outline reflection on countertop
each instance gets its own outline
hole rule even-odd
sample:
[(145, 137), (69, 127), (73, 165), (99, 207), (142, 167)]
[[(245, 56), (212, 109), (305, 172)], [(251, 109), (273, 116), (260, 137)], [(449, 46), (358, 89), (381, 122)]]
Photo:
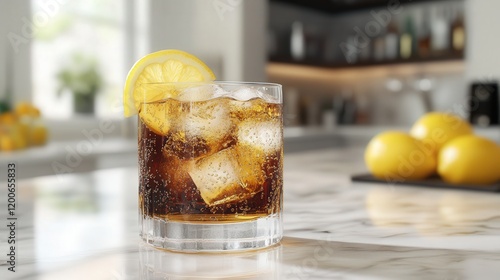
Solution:
[[(496, 279), (500, 272), (500, 194), (373, 184), (350, 183), (349, 175), (367, 171), (362, 163), (363, 147), (347, 141), (345, 145), (332, 148), (290, 153), (285, 155), (284, 220), (285, 237), (281, 245), (261, 251), (229, 254), (181, 254), (153, 249), (139, 241), (137, 221), (137, 168), (120, 168), (80, 174), (42, 177), (19, 181), (17, 191), (19, 205), (16, 211), (18, 226), (16, 230), (16, 273), (10, 273), (5, 265), (0, 267), (3, 279), (45, 279), (286, 279)], [(8, 234), (6, 227), (1, 227), (0, 234), (1, 253), (9, 248), (5, 238)], [(0, 196), (6, 197), (6, 188), (0, 188)], [(5, 264), (8, 258), (2, 253), (0, 261)], [(1, 199), (0, 208), (6, 209), (6, 201)]]

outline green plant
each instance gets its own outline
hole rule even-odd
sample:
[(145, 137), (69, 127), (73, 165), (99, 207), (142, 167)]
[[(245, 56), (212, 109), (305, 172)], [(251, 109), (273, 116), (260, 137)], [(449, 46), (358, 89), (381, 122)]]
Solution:
[(93, 96), (97, 94), (103, 83), (101, 76), (98, 70), (98, 65), (96, 60), (81, 54), (76, 54), (72, 56), (69, 64), (65, 67), (56, 75), (59, 82), (58, 94), (60, 95), (64, 90), (70, 90), (75, 95), (82, 95)]

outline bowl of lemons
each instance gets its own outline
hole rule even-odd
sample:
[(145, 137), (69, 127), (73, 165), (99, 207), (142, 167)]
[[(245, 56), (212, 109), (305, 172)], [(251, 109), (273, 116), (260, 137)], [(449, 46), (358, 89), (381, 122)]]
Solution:
[(40, 111), (30, 103), (23, 102), (17, 104), (13, 110), (1, 113), (0, 116), (0, 152), (19, 150), (25, 149), (29, 147), (45, 145), (48, 137), (48, 131), (41, 117)]
[(432, 185), (437, 182), (441, 186), (485, 186), (496, 184), (500, 181), (500, 146), (495, 142), (487, 138), (475, 134), (470, 124), (461, 118), (451, 113), (433, 112), (424, 115), (413, 125), (409, 132), (397, 131), (387, 131), (379, 134), (372, 138), (365, 149), (364, 158), (367, 167), (374, 181), (383, 181), (392, 183)]

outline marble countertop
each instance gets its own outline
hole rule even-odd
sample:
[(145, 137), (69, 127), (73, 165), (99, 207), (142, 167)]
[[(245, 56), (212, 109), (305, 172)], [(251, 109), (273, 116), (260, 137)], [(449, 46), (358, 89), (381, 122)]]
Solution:
[[(350, 182), (349, 175), (366, 171), (361, 161), (363, 149), (355, 145), (345, 145), (337, 148), (285, 154), (284, 225), (285, 237), (279, 246), (255, 252), (223, 254), (181, 254), (153, 249), (139, 240), (137, 221), (137, 170), (133, 168), (110, 169), (88, 173), (41, 177), (18, 181), (15, 220), (16, 255), (15, 272), (9, 271), (9, 235), (7, 205), (7, 182), (0, 182), (0, 279), (248, 279), (428, 279), (451, 280), (474, 279), (498, 279), (500, 272), (500, 194), (466, 191), (394, 186), (385, 184), (362, 184)], [(3, 165), (0, 172), (7, 172)]]
[[(58, 168), (68, 172), (84, 172), (91, 171), (101, 168), (132, 166), (136, 165), (137, 159), (137, 141), (133, 140), (115, 137), (111, 138), (93, 140), (85, 139), (66, 141), (52, 141), (43, 146), (37, 147), (33, 147), (23, 150), (8, 152), (0, 152), (0, 171), (9, 163), (13, 162), (19, 165), (21, 168), (17, 174), (17, 178), (28, 178), (55, 174), (57, 170), (53, 166), (54, 163), (59, 163)], [(0, 181), (5, 181), (8, 175), (4, 172), (0, 172)]]

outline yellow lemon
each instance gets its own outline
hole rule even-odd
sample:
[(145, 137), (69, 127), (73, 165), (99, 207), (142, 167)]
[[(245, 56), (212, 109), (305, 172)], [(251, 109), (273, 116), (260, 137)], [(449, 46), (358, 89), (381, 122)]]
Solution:
[(16, 124), (18, 120), (16, 115), (10, 112), (5, 112), (7, 113), (0, 114), (0, 124), (5, 125), (11, 125)]
[(35, 118), (39, 118), (41, 115), (40, 110), (38, 108), (34, 107), (32, 107), (30, 113), (31, 117)]
[(18, 116), (23, 117), (27, 117), (36, 118), (40, 117), (40, 111), (36, 107), (31, 104), (27, 102), (21, 102), (17, 104), (14, 110), (15, 114)]
[(17, 147), (15, 141), (10, 135), (4, 134), (5, 135), (0, 135), (0, 150), (3, 151), (12, 151), (16, 149)]
[(406, 133), (395, 131), (388, 131), (380, 134), (374, 137), (369, 143), (365, 151), (365, 161), (368, 168), (373, 175), (378, 178), (393, 181), (398, 181), (424, 179), (435, 172), (436, 164), (435, 158), (429, 150), (427, 150), (422, 142)]
[(438, 164), (438, 173), (444, 181), (454, 184), (490, 184), (500, 180), (500, 147), (494, 142), (488, 139), (479, 136), (471, 135), (467, 135), (455, 139), (449, 142), (443, 147), (439, 153)]
[(33, 109), (32, 105), (26, 102), (19, 102), (15, 107), (14, 112), (19, 116), (23, 116), (30, 115), (31, 113), (32, 107)]
[(169, 132), (170, 125), (166, 119), (168, 113), (162, 105), (156, 104), (153, 102), (169, 98), (176, 98), (178, 91), (173, 85), (169, 86), (164, 83), (183, 82), (203, 82), (215, 80), (215, 76), (208, 66), (196, 57), (183, 51), (177, 50), (164, 50), (149, 54), (137, 61), (128, 74), (125, 85), (123, 98), (124, 106), (124, 113), (126, 117), (134, 115), (138, 113), (142, 121), (151, 129), (157, 133), (165, 135)]
[[(163, 50), (145, 56), (135, 63), (129, 72), (126, 81), (124, 91), (124, 109), (125, 116), (130, 116), (136, 114), (141, 104), (156, 101), (175, 96), (169, 96), (169, 94), (175, 94), (175, 92), (165, 92), (163, 87), (155, 86), (155, 84), (163, 83), (182, 82), (196, 82), (213, 81), (215, 76), (208, 66), (196, 57), (186, 52), (178, 50)], [(150, 84), (151, 88), (147, 88), (147, 93), (142, 89), (144, 84)]]
[(31, 144), (37, 146), (46, 144), (48, 136), (47, 128), (45, 126), (39, 125), (32, 127), (29, 137)]
[(464, 135), (472, 134), (473, 132), (472, 128), (469, 123), (454, 114), (438, 112), (431, 112), (433, 113), (428, 113), (421, 117), (413, 126), (410, 131), (410, 134), (414, 137), (423, 141), (427, 148), (433, 150), (436, 156), (441, 148), (449, 141), (457, 137)]
[(29, 140), (27, 136), (27, 135), (24, 134), (25, 132), (22, 127), (18, 124), (13, 126), (11, 131), (10, 132), (10, 136), (13, 141), (14, 141), (16, 149), (22, 149), (27, 148), (29, 144)]
[(27, 139), (29, 137), (30, 129), (31, 131), (31, 127), (28, 123), (22, 122), (20, 122), (12, 127), (15, 127), (13, 128), (19, 130), (19, 132), (23, 138)]

